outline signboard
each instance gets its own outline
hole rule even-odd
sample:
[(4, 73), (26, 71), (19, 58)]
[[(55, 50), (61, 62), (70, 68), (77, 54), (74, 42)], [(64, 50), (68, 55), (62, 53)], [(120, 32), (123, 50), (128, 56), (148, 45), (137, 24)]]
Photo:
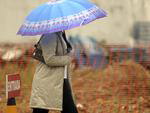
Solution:
[(21, 82), (20, 75), (18, 74), (9, 74), (7, 75), (6, 76), (6, 97), (9, 98), (16, 97), (20, 95)]

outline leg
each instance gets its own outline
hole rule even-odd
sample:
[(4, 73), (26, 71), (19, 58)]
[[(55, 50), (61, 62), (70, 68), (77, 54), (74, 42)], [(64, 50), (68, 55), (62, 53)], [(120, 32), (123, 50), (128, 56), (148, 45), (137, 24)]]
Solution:
[(46, 109), (34, 108), (33, 108), (33, 112), (31, 113), (48, 113), (50, 111)]
[(78, 113), (76, 106), (74, 103), (73, 98), (71, 92), (71, 90), (70, 85), (68, 79), (64, 79), (63, 95), (63, 111), (60, 113)]

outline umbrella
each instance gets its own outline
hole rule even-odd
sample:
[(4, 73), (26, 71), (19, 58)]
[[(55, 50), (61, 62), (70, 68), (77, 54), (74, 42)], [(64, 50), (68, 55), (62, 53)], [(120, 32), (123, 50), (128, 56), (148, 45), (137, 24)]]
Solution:
[(20, 28), (17, 34), (19, 34), (23, 36), (28, 36), (39, 35), (47, 33), (57, 32), (59, 31), (68, 30), (72, 28), (84, 25), (95, 20), (99, 18), (105, 17), (107, 15), (105, 11), (94, 4), (87, 0), (52, 0), (39, 6), (30, 12), (28, 16), (26, 18), (24, 22)]

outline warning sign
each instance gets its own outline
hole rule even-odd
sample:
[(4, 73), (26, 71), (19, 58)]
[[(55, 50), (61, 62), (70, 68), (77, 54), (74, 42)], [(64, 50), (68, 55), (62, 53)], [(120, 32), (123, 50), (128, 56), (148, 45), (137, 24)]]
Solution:
[(10, 74), (6, 75), (6, 94), (7, 98), (16, 97), (20, 95), (20, 91), (21, 85), (20, 75), (18, 74)]

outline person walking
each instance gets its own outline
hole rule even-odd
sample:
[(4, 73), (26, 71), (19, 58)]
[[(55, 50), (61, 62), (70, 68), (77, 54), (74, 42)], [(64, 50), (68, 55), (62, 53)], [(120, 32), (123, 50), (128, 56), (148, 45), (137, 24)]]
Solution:
[(30, 106), (33, 110), (33, 113), (48, 113), (50, 109), (51, 110), (57, 110), (62, 112), (60, 113), (78, 113), (75, 102), (75, 99), (74, 94), (72, 90), (71, 81), (70, 70), (69, 66), (72, 58), (69, 56), (69, 52), (70, 52), (72, 48), (71, 45), (66, 38), (65, 33), (66, 32), (59, 31), (61, 32), (50, 33), (42, 35), (42, 36), (39, 42), (40, 49), (42, 50), (42, 54), (45, 62), (39, 62), (36, 68), (33, 80), (32, 87), (30, 102)]
[(42, 61), (36, 67), (32, 85), (32, 89), (30, 103), (31, 108), (33, 108), (33, 113), (48, 113), (49, 110), (58, 110), (64, 113), (78, 113), (76, 106), (75, 98), (72, 89), (71, 81), (70, 70), (69, 66), (71, 62), (71, 57), (68, 55), (71, 49), (71, 45), (70, 44), (65, 37), (65, 33), (61, 31), (69, 30), (73, 28), (85, 25), (97, 19), (102, 18), (107, 16), (107, 13), (102, 9), (97, 6), (88, 0), (51, 0), (43, 4), (32, 10), (26, 18), (24, 22), (21, 26), (17, 33), (19, 35), (25, 36), (29, 36), (42, 35), (41, 39), (39, 42), (40, 49), (39, 54), (42, 52)]

